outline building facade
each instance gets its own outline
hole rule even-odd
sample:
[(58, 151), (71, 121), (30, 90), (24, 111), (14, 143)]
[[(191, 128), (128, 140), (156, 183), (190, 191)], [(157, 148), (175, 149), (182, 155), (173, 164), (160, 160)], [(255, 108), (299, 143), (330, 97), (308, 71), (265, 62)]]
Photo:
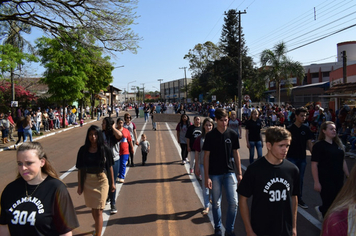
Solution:
[(174, 81), (165, 82), (160, 84), (160, 92), (162, 100), (166, 102), (184, 102), (188, 103), (192, 102), (192, 100), (189, 96), (188, 85), (191, 83), (192, 79), (190, 78), (181, 78), (183, 79), (172, 80)]

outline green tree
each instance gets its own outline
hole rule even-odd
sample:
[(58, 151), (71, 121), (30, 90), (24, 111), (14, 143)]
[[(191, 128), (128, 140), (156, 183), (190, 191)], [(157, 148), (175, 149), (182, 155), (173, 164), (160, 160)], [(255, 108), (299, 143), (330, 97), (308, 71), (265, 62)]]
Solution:
[(284, 43), (276, 44), (272, 50), (267, 49), (262, 52), (260, 59), (262, 67), (263, 67), (261, 71), (262, 75), (270, 82), (274, 82), (276, 87), (278, 102), (280, 105), (280, 86), (282, 81), (286, 82), (285, 83), (285, 87), (289, 90), (292, 86), (289, 80), (292, 76), (296, 76), (299, 81), (303, 78), (305, 74), (304, 69), (300, 62), (293, 61), (286, 56), (287, 49)]
[[(137, 18), (135, 11), (138, 0), (108, 0), (104, 1), (82, 0), (75, 0), (71, 1), (65, 0), (46, 0), (36, 1), (20, 0), (14, 1), (6, 0), (1, 2), (0, 11), (0, 21), (9, 21), (21, 22), (32, 26), (42, 30), (60, 40), (62, 40), (65, 33), (70, 38), (78, 42), (84, 47), (92, 47), (92, 43), (87, 41), (85, 37), (77, 37), (75, 32), (81, 30), (93, 36), (96, 42), (96, 46), (106, 50), (123, 52), (122, 51), (128, 50), (136, 53), (137, 43), (140, 39), (131, 28)], [(1, 9), (8, 9), (15, 8), (14, 14), (8, 11), (2, 11)], [(65, 46), (68, 41), (61, 41)], [(67, 46), (71, 47), (70, 40)]]

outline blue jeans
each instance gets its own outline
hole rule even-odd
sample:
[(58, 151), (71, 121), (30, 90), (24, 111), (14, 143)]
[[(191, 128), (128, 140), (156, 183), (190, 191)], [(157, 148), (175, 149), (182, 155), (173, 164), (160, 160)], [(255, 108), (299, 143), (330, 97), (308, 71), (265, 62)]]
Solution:
[(209, 188), (206, 188), (205, 185), (204, 167), (204, 165), (203, 164), (199, 164), (200, 172), (200, 173), (202, 177), (202, 191), (204, 202), (204, 208), (205, 210), (208, 206), (209, 207), (210, 200), (209, 197)]
[(99, 111), (97, 114), (97, 121), (101, 120), (100, 119), (100, 117), (101, 113)]
[(37, 121), (36, 124), (36, 132), (39, 133), (40, 133), (40, 129), (41, 121)]
[(235, 220), (237, 213), (238, 200), (237, 195), (237, 181), (235, 173), (228, 173), (220, 175), (208, 175), (212, 181), (212, 209), (215, 229), (221, 228), (221, 204), (222, 190), (222, 186), (224, 186), (226, 194), (228, 205), (226, 220), (226, 228), (225, 226), (227, 232), (234, 232), (234, 226)]
[(249, 141), (250, 146), (249, 153), (250, 153), (249, 158), (250, 164), (254, 162), (254, 154), (255, 152), (254, 153), (255, 146), (257, 151), (258, 157), (259, 158), (263, 157), (262, 156), (262, 141)]
[(299, 170), (300, 182), (300, 195), (298, 196), (298, 200), (300, 200), (302, 198), (303, 184), (304, 175), (307, 163), (306, 160), (306, 158), (286, 158), (290, 161), (297, 166)]
[(123, 154), (125, 155), (120, 155), (120, 160), (119, 173), (119, 177), (120, 179), (124, 179), (125, 178), (126, 168), (126, 164), (129, 158), (130, 154)]
[[(119, 172), (120, 164), (120, 159), (116, 161), (115, 160), (113, 167), (113, 173), (114, 183), (116, 183), (116, 180)], [(111, 205), (115, 205), (116, 201), (115, 196), (116, 198), (116, 190), (113, 192), (109, 193)]]
[(149, 113), (144, 113), (144, 116), (145, 122), (149, 120)]
[(23, 131), (24, 137), (24, 141), (23, 142), (24, 144), (27, 140), (27, 136), (31, 137), (30, 138), (30, 142), (32, 142), (32, 130), (30, 129), (24, 129)]

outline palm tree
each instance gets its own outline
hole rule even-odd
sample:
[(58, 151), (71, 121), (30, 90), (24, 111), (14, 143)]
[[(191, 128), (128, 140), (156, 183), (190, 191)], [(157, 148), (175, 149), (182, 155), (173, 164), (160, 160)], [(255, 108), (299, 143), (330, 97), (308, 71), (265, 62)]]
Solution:
[(283, 79), (285, 81), (285, 85), (289, 93), (289, 90), (292, 86), (288, 78), (291, 78), (293, 76), (300, 80), (304, 77), (305, 73), (304, 69), (300, 62), (290, 60), (286, 55), (287, 49), (284, 43), (276, 44), (273, 50), (265, 49), (261, 54), (260, 60), (263, 68), (262, 72), (265, 76), (271, 82), (275, 82), (278, 100), (280, 106), (280, 85)]

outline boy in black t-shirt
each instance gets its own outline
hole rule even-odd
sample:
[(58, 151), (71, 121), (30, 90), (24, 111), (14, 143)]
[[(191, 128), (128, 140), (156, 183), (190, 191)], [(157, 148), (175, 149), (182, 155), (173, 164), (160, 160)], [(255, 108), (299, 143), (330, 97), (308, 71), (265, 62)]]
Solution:
[[(222, 235), (221, 228), (221, 205), (222, 187), (224, 186), (228, 203), (228, 207), (226, 221), (226, 230), (225, 235), (230, 236), (234, 236), (234, 224), (237, 212), (237, 204), (238, 202), (236, 189), (238, 181), (240, 181), (242, 177), (240, 157), (238, 152), (239, 146), (238, 134), (233, 130), (227, 127), (228, 123), (228, 115), (225, 109), (219, 108), (215, 110), (215, 120), (217, 123), (217, 128), (206, 134), (206, 136), (203, 147), (204, 153), (204, 164), (205, 186), (212, 190), (212, 208), (215, 230), (215, 235)], [(237, 177), (235, 174), (234, 163), (236, 164)], [(234, 162), (232, 160), (231, 154), (233, 152)]]
[[(281, 236), (285, 236), (296, 235), (296, 223), (298, 202), (299, 186), (299, 172), (297, 167), (285, 158), (287, 154), (291, 140), (291, 135), (289, 131), (281, 127), (271, 127), (266, 130), (266, 144), (268, 151), (265, 157), (260, 158), (248, 167), (238, 188), (240, 212), (248, 235)], [(251, 219), (247, 202), (248, 198), (253, 196), (251, 208)]]

